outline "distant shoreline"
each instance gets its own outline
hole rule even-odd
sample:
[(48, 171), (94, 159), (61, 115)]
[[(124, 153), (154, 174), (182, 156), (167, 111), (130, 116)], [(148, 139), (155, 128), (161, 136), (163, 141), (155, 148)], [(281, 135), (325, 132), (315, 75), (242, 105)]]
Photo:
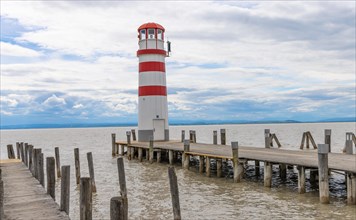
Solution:
[[(90, 123), (86, 124), (82, 123), (76, 123), (74, 124), (34, 124), (12, 125), (8, 125), (0, 126), (0, 130), (8, 130), (31, 129), (48, 129), (69, 128), (92, 128), (115, 127), (137, 127), (137, 123)], [(356, 123), (356, 119), (352, 120), (340, 120), (338, 121), (334, 120), (312, 121), (295, 121), (291, 120), (281, 121), (211, 121), (189, 122), (171, 122), (169, 126), (192, 126), (197, 125), (195, 126), (206, 125), (232, 125), (237, 124), (235, 125), (244, 124), (294, 124), (299, 123), (297, 124), (304, 123), (349, 123), (353, 122)]]

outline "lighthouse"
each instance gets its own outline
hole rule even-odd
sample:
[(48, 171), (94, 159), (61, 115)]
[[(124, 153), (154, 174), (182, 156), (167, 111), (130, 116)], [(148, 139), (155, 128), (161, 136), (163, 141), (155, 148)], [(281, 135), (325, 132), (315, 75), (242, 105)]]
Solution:
[(145, 23), (138, 28), (139, 48), (137, 52), (137, 56), (139, 59), (139, 77), (138, 100), (138, 141), (149, 141), (152, 136), (155, 141), (169, 140), (168, 108), (167, 99), (166, 74), (165, 65), (165, 58), (169, 55), (170, 45), (168, 41), (168, 53), (164, 47), (164, 27), (156, 23)]

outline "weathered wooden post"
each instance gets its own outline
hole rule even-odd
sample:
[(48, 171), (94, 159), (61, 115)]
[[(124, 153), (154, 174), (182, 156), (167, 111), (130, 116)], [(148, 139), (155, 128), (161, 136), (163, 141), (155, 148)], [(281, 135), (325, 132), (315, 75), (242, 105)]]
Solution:
[(154, 157), (154, 149), (153, 151), (154, 143), (153, 138), (151, 135), (149, 142), (149, 162), (152, 163), (153, 163)]
[(255, 176), (259, 176), (260, 174), (260, 161), (259, 160), (255, 160)]
[(2, 179), (0, 177), (0, 219), (5, 219), (4, 214), (4, 183)]
[(16, 142), (17, 158), (18, 159), (20, 159), (20, 143), (18, 142)]
[(318, 160), (319, 180), (319, 190), (320, 202), (323, 204), (328, 204), (329, 202), (329, 180), (328, 163), (328, 159), (329, 145), (327, 144), (318, 144)]
[(189, 169), (190, 156), (186, 153), (190, 151), (190, 141), (188, 140), (184, 140), (184, 152), (183, 156), (184, 160), (183, 167), (185, 169)]
[(169, 181), (170, 185), (170, 189), (172, 201), (173, 212), (174, 220), (179, 220), (181, 219), (181, 215), (179, 197), (179, 191), (178, 187), (177, 178), (174, 167), (169, 167), (168, 170)]
[(24, 144), (22, 141), (20, 144), (21, 158), (22, 162), (25, 163), (24, 150)]
[(69, 214), (70, 198), (70, 166), (62, 166), (61, 169), (62, 173), (61, 184), (61, 194), (60, 209), (61, 211), (65, 211), (68, 215)]
[(224, 129), (220, 129), (221, 141), (221, 145), (226, 145), (226, 130)]
[(136, 136), (135, 129), (131, 129), (132, 137), (133, 141), (136, 141)]
[(199, 173), (203, 173), (204, 171), (204, 156), (199, 156)]
[(35, 154), (36, 158), (34, 159), (37, 159), (33, 162), (35, 162), (35, 177), (38, 181), (40, 178), (40, 167), (41, 169), (40, 164), (40, 155), (42, 152), (43, 151), (39, 148), (37, 149), (36, 150), (36, 156)]
[(193, 130), (193, 143), (194, 143), (198, 142), (196, 140), (196, 132), (197, 131)]
[(126, 132), (127, 140), (127, 154), (128, 160), (131, 160), (132, 159), (132, 155), (130, 154), (132, 154), (131, 145), (130, 147), (131, 141), (131, 132), (129, 131)]
[(270, 129), (266, 129), (264, 130), (265, 144), (265, 148), (270, 148), (271, 142), (271, 140)]
[(286, 166), (287, 168), (286, 164), (279, 164), (279, 173), (280, 177), (282, 180), (286, 180), (287, 175), (287, 171)]
[(211, 158), (207, 156), (206, 159), (206, 176), (209, 177), (211, 176)]
[(33, 174), (33, 145), (29, 145), (29, 169), (32, 174)]
[(33, 150), (33, 170), (32, 174), (36, 179), (38, 175), (37, 170), (37, 164), (38, 154), (38, 150), (39, 149), (35, 148)]
[(118, 171), (119, 180), (121, 199), (122, 197), (123, 213), (123, 219), (126, 220), (128, 219), (128, 201), (127, 194), (126, 181), (124, 165), (123, 158), (119, 157), (117, 161)]
[(112, 155), (113, 157), (116, 156), (116, 151), (117, 153), (116, 148), (116, 134), (114, 133), (111, 134), (112, 144)]
[(92, 192), (96, 192), (96, 186), (95, 182), (94, 169), (93, 161), (92, 152), (88, 152), (87, 155), (87, 157), (89, 172), (92, 183), (91, 184), (92, 188)]
[(38, 178), (41, 185), (44, 187), (44, 157), (43, 153), (39, 153), (39, 160), (38, 158), (39, 164), (38, 162), (39, 168), (39, 178)]
[(181, 142), (184, 142), (185, 138), (185, 130), (182, 130), (181, 133)]
[(310, 131), (308, 131), (307, 134), (309, 137), (309, 139), (312, 144), (314, 149), (317, 149), (316, 143), (315, 142), (313, 136), (312, 136)]
[(14, 153), (13, 146), (14, 145), (11, 144), (7, 145), (8, 160), (9, 159), (15, 159), (15, 154)]
[(309, 145), (310, 142), (310, 138), (307, 131), (306, 133), (306, 148), (309, 149), (310, 147), (310, 143)]
[(24, 152), (25, 160), (25, 164), (28, 168), (28, 145), (29, 147), (28, 143), (25, 143)]
[(161, 149), (156, 149), (157, 159), (157, 163), (160, 163), (161, 161)]
[(328, 144), (329, 146), (329, 151), (327, 152), (331, 152), (331, 129), (325, 129), (324, 132), (325, 140), (324, 144)]
[(77, 185), (80, 184), (80, 179), (81, 175), (80, 170), (80, 161), (79, 152), (79, 148), (75, 148), (74, 150), (75, 166), (76, 179), (76, 183)]
[(138, 148), (138, 159), (141, 163), (143, 159), (143, 150), (140, 146), (140, 148)]
[(190, 142), (193, 142), (193, 130), (189, 130), (189, 138)]
[(217, 145), (217, 132), (215, 129), (213, 132), (213, 144), (216, 145)]
[(110, 220), (124, 220), (124, 212), (123, 201), (122, 197), (112, 197), (110, 201)]
[(84, 177), (80, 178), (80, 220), (91, 220), (92, 218), (92, 189), (91, 182), (92, 184), (91, 178), (87, 177)]
[[(354, 173), (349, 173), (346, 173), (347, 193), (347, 203), (350, 205), (355, 205), (356, 203), (356, 174)], [(353, 148), (352, 137), (352, 133), (349, 132), (347, 133), (346, 134), (345, 153), (348, 154), (353, 154)]]
[(217, 172), (217, 177), (219, 177), (219, 179), (222, 175), (222, 159), (217, 158), (216, 160)]
[(55, 201), (55, 161), (54, 157), (48, 157), (46, 158), (47, 176), (47, 194), (49, 194)]
[(303, 166), (298, 166), (298, 192), (301, 194), (305, 193), (305, 167)]
[(241, 175), (239, 175), (239, 167), (238, 169), (239, 164), (238, 149), (238, 142), (231, 142), (232, 153), (233, 159), (232, 158), (233, 166), (233, 178), (235, 183), (240, 182), (241, 178)]
[[(272, 163), (267, 161), (265, 161), (264, 164), (264, 186), (267, 187), (271, 187), (272, 183)], [(265, 138), (265, 148), (270, 148), (271, 142), (271, 140), (270, 129), (266, 129), (264, 130)]]
[(302, 139), (300, 147), (301, 151), (304, 147), (304, 144), (306, 136), (306, 132), (303, 132)]
[(56, 164), (57, 174), (57, 178), (60, 178), (61, 176), (61, 172), (60, 161), (59, 148), (57, 147), (55, 147), (55, 158)]
[(173, 150), (169, 150), (169, 164), (172, 165), (173, 165), (174, 161), (174, 155), (172, 154), (174, 154)]

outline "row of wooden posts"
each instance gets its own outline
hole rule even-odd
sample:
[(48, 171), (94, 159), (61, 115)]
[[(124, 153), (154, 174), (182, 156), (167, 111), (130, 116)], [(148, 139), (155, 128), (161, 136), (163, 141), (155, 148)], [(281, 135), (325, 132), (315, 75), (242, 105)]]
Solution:
[[(59, 148), (55, 147), (55, 157), (47, 157), (46, 160), (47, 164), (46, 168), (47, 174), (47, 192), (55, 201), (55, 164), (57, 168), (57, 178), (61, 178), (61, 191), (60, 210), (69, 214), (70, 190), (70, 166), (63, 166), (59, 170), (60, 164)], [(92, 193), (96, 192), (94, 173), (93, 159), (91, 151), (87, 153), (89, 172), (90, 177), (81, 177), (80, 170), (79, 148), (75, 148), (74, 151), (76, 178), (76, 182), (80, 189), (80, 220), (92, 220)], [(110, 201), (110, 220), (128, 220), (128, 204), (125, 172), (123, 159), (121, 156), (117, 161), (120, 191), (120, 196), (112, 197)], [(18, 157), (28, 167), (32, 174), (40, 183), (44, 188), (44, 165), (42, 149), (38, 148), (33, 148), (33, 146), (26, 143), (18, 143), (15, 145), (19, 146)], [(168, 173), (170, 184), (172, 199), (174, 218), (178, 220), (182, 218), (180, 216), (179, 193), (177, 179), (174, 168), (169, 166)], [(0, 220), (4, 215), (3, 209), (4, 203), (4, 191), (3, 182), (1, 178), (1, 168), (0, 171)], [(9, 152), (13, 151), (13, 145), (7, 145)], [(20, 146), (28, 146), (24, 148)]]

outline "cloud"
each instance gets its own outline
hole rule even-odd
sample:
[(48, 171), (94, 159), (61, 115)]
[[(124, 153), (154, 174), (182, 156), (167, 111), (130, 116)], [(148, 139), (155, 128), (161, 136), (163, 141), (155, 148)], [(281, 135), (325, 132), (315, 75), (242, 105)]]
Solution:
[(23, 57), (38, 57), (42, 55), (40, 52), (14, 44), (4, 42), (0, 42), (0, 44), (1, 52), (2, 56)]
[(80, 104), (76, 104), (71, 108), (76, 109), (81, 109), (85, 107), (83, 105), (79, 103)]
[(46, 99), (43, 103), (43, 105), (50, 107), (61, 106), (66, 105), (66, 102), (64, 98), (57, 97), (54, 93), (52, 96)]

